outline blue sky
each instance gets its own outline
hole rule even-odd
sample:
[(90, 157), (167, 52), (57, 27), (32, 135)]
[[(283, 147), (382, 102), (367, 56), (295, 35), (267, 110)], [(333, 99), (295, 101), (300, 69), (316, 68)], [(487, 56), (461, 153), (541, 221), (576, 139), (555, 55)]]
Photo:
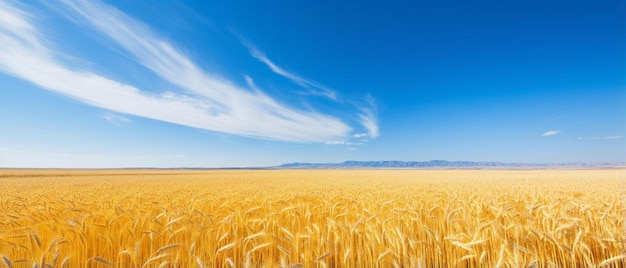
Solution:
[(626, 36), (624, 32), (626, 9), (623, 1), (416, 1), (375, 2), (371, 1), (108, 1), (0, 1), (0, 167), (211, 167), (276, 165), (287, 162), (338, 162), (348, 160), (389, 160), (422, 161), (434, 159), (539, 163), (572, 162), (626, 161)]

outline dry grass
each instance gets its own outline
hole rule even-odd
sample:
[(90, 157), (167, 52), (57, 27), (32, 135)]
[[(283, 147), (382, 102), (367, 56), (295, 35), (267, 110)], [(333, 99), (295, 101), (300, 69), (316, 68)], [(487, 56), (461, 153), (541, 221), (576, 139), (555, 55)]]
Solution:
[(399, 170), (329, 171), (74, 171), (0, 170), (0, 267), (122, 267), (231, 267), (467, 267), (626, 267), (626, 205), (624, 197), (625, 171), (420, 171)]

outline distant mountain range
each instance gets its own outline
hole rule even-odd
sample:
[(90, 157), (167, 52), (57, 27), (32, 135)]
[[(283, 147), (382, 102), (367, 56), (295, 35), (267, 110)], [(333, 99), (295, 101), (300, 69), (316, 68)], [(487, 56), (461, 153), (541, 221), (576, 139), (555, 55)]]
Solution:
[(514, 163), (492, 162), (457, 161), (433, 160), (429, 161), (347, 161), (339, 163), (289, 163), (274, 167), (281, 169), (342, 169), (365, 168), (392, 168), (396, 169), (409, 168), (456, 168), (460, 169), (465, 168), (555, 168), (613, 168), (626, 167), (626, 163), (606, 162), (582, 163), (546, 163), (542, 164), (530, 163)]

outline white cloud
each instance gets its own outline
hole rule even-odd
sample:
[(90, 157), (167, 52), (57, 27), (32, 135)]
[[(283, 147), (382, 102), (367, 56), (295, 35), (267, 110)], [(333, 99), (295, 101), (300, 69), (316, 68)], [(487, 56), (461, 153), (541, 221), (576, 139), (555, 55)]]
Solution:
[(558, 135), (560, 132), (560, 130), (550, 130), (552, 131), (548, 131), (544, 133), (541, 135), (542, 137), (551, 136)]
[(597, 137), (591, 138), (594, 140), (606, 140), (621, 139), (624, 137), (622, 136), (605, 136), (601, 137)]
[[(307, 142), (321, 142), (345, 139), (353, 128), (334, 116), (296, 109), (277, 102), (257, 89), (252, 91), (245, 89), (228, 80), (203, 70), (166, 40), (161, 39), (146, 26), (114, 8), (96, 1), (62, 0), (74, 21), (85, 25), (108, 37), (125, 50), (139, 63), (163, 79), (182, 89), (182, 93), (167, 92), (159, 94), (146, 91), (108, 78), (88, 70), (77, 70), (69, 67), (57, 59), (64, 52), (57, 52), (48, 45), (51, 38), (41, 34), (34, 22), (33, 16), (21, 9), (0, 0), (0, 71), (33, 83), (43, 88), (94, 106), (121, 113), (139, 116), (187, 126), (244, 136), (277, 140)], [(371, 137), (377, 136), (376, 118), (371, 114), (365, 113), (360, 115), (362, 124), (367, 128)], [(252, 80), (247, 78), (249, 85), (253, 85)]]
[(369, 106), (360, 108), (361, 112), (359, 115), (361, 125), (367, 130), (367, 135), (371, 138), (375, 138), (380, 135), (378, 125), (376, 114), (376, 106), (373, 98), (369, 95), (366, 96), (368, 105)]
[(331, 141), (324, 143), (327, 145), (342, 145), (355, 146), (359, 146), (364, 144), (361, 142), (357, 142), (339, 141)]
[(367, 111), (363, 113), (359, 115), (359, 116), (361, 120), (361, 124), (366, 128), (368, 132), (368, 136), (372, 137), (370, 138), (375, 138), (379, 136), (379, 131), (376, 117), (369, 111)]
[(109, 123), (116, 126), (122, 126), (127, 124), (131, 122), (131, 120), (125, 117), (118, 114), (110, 113), (111, 112), (107, 112), (103, 114), (102, 117), (104, 119)]
[(363, 138), (367, 137), (367, 133), (356, 133), (358, 134), (354, 134), (353, 137), (358, 139), (359, 138)]
[(352, 147), (348, 147), (347, 150), (350, 151), (356, 151), (357, 149)]
[(277, 65), (272, 61), (262, 52), (249, 42), (242, 38), (241, 39), (243, 44), (248, 50), (251, 55), (255, 58), (261, 62), (265, 64), (275, 73), (286, 78), (303, 87), (309, 90), (307, 93), (313, 95), (321, 96), (333, 100), (337, 100), (337, 95), (335, 91), (320, 84), (316, 82), (299, 76), (292, 73)]

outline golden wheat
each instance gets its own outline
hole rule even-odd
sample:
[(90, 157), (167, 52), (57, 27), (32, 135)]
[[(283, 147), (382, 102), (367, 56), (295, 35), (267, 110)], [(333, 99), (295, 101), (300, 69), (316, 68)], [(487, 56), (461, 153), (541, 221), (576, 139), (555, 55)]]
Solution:
[(457, 267), (626, 267), (625, 201), (624, 196), (625, 174), (622, 170), (536, 171), (424, 171), (415, 170), (250, 171), (68, 170), (0, 170), (0, 267), (72, 267), (87, 266), (110, 267)]

